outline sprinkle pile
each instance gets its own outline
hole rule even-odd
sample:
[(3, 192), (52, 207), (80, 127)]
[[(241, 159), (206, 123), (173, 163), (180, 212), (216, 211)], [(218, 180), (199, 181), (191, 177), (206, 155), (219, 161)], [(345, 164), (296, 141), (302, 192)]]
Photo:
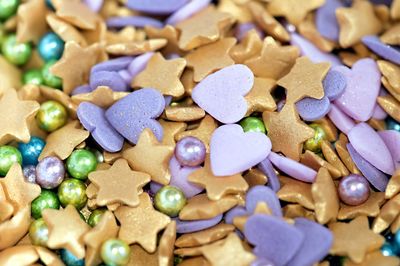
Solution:
[(225, 266), (400, 266), (400, 0), (18, 0), (0, 0), (0, 186), (0, 266), (85, 266), (193, 266), (202, 265)]

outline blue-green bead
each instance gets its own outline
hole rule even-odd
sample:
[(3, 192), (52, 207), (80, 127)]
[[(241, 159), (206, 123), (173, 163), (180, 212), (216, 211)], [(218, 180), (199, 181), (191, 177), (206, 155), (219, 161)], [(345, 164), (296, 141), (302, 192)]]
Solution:
[(266, 133), (266, 129), (262, 119), (255, 117), (245, 117), (240, 123), (240, 124), (242, 127), (244, 132), (255, 132)]
[(0, 0), (0, 20), (5, 20), (16, 14), (20, 1), (18, 0)]
[(7, 36), (3, 42), (2, 45), (2, 51), (5, 58), (11, 63), (17, 65), (23, 65), (28, 62), (31, 56), (32, 52), (32, 48), (30, 44), (31, 43), (17, 43), (15, 34), (10, 34), (12, 35)]
[(50, 190), (42, 189), (41, 193), (37, 198), (32, 201), (31, 206), (31, 214), (33, 218), (38, 219), (42, 217), (42, 211), (49, 208), (54, 209), (59, 209), (60, 207), (60, 202), (56, 193)]
[(36, 116), (36, 120), (40, 128), (48, 132), (52, 132), (63, 126), (67, 123), (68, 115), (66, 108), (63, 105), (56, 101), (47, 101), (42, 103), (38, 112)]
[(75, 178), (83, 180), (87, 179), (89, 173), (95, 170), (97, 166), (97, 159), (95, 155), (91, 151), (83, 149), (74, 150), (67, 160), (67, 169), (70, 175)]
[(39, 69), (32, 69), (24, 72), (22, 77), (24, 85), (25, 84), (31, 84), (38, 85), (42, 85), (44, 84), (44, 80), (42, 75), (42, 71)]
[(34, 220), (31, 224), (29, 228), (29, 236), (31, 240), (32, 244), (46, 247), (47, 246), (48, 236), (48, 227), (44, 221), (43, 218), (39, 218), (41, 219)]
[(183, 192), (179, 188), (172, 186), (165, 186), (158, 190), (154, 198), (154, 205), (156, 209), (165, 214), (171, 217), (176, 217), (179, 213), (186, 203), (186, 198)]
[(86, 185), (81, 181), (77, 179), (68, 179), (63, 181), (60, 185), (58, 189), (58, 196), (62, 206), (72, 205), (76, 207), (75, 208), (79, 210), (83, 208), (86, 204), (87, 200), (86, 191)]
[(389, 243), (387, 242), (383, 244), (381, 248), (381, 251), (384, 256), (396, 256), (395, 248)]
[(5, 176), (11, 167), (14, 163), (22, 164), (22, 156), (19, 150), (16, 148), (12, 146), (5, 145), (0, 147), (0, 176)]
[(84, 266), (85, 264), (85, 260), (76, 258), (71, 252), (66, 249), (61, 249), (60, 252), (60, 257), (66, 266)]
[(38, 159), (46, 143), (45, 142), (42, 138), (33, 136), (28, 143), (20, 143), (18, 144), (18, 148), (22, 156), (22, 159), (23, 165), (37, 165), (38, 163)]
[(130, 257), (130, 248), (124, 241), (117, 239), (108, 239), (102, 244), (101, 249), (101, 257), (104, 263), (108, 266), (122, 266), (126, 265), (129, 261)]
[(37, 48), (40, 56), (41, 56), (44, 61), (55, 60), (56, 60), (60, 59), (63, 53), (64, 49), (64, 41), (56, 34), (52, 32), (48, 32), (50, 33), (45, 34), (40, 40)]
[(51, 1), (52, 0), (45, 0), (46, 6), (51, 10), (55, 10), (53, 5)]
[(386, 128), (389, 130), (395, 130), (399, 132), (400, 132), (400, 123), (399, 123), (392, 118), (390, 117), (389, 116), (386, 120)]
[(43, 66), (42, 70), (42, 74), (44, 82), (44, 84), (53, 88), (60, 89), (62, 88), (62, 79), (54, 75), (50, 72), (50, 68), (58, 61), (55, 60), (50, 60)]

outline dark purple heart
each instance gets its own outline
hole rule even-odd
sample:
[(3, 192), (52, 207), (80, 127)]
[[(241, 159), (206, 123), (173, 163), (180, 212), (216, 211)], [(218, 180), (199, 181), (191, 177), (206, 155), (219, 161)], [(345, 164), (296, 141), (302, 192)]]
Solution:
[(130, 63), (131, 63), (134, 58), (135, 57), (126, 56), (125, 57), (121, 57), (103, 62), (97, 64), (91, 68), (91, 74), (95, 73), (93, 72), (104, 71), (118, 71), (124, 69), (126, 69)]
[(301, 217), (295, 219), (295, 227), (302, 232), (304, 236), (304, 240), (300, 248), (295, 255), (286, 266), (306, 266), (313, 265), (323, 259), (328, 254), (333, 242), (333, 235), (331, 231), (325, 227), (317, 223)]
[(248, 213), (246, 209), (244, 207), (240, 206), (237, 206), (231, 209), (227, 212), (225, 214), (224, 218), (225, 222), (229, 224), (233, 224), (233, 219), (238, 216), (243, 216), (248, 215)]
[(325, 96), (321, 99), (316, 99), (308, 97), (305, 98), (297, 102), (296, 103), (296, 107), (299, 114), (303, 119), (303, 120), (310, 121), (315, 121), (320, 119), (324, 117), (329, 112), (330, 108), (330, 100)]
[(90, 93), (92, 91), (92, 87), (91, 89), (90, 85), (86, 84), (84, 85), (82, 85), (77, 87), (72, 91), (71, 95), (75, 95), (79, 94)]
[(113, 90), (113, 91), (117, 91), (121, 92), (128, 91), (129, 88), (125, 81), (117, 72), (103, 71), (96, 71), (90, 75), (90, 85), (92, 89), (93, 90), (94, 90), (99, 86), (107, 86)]
[(188, 2), (188, 0), (167, 0), (169, 1), (163, 0), (129, 0), (126, 2), (126, 6), (131, 9), (142, 12), (152, 14), (169, 14), (177, 10)]
[(124, 139), (108, 122), (105, 117), (105, 111), (101, 108), (91, 103), (87, 102), (82, 102), (78, 107), (77, 111), (77, 115), (84, 128), (88, 130), (97, 143), (105, 150), (109, 152), (117, 152), (121, 150), (123, 145)]
[(396, 47), (385, 44), (380, 41), (379, 37), (378, 37), (374, 35), (370, 35), (362, 38), (362, 43), (375, 53), (383, 58), (392, 62), (396, 64), (400, 64), (400, 52), (398, 48)]
[(322, 36), (333, 41), (337, 41), (339, 37), (339, 25), (336, 16), (336, 9), (345, 5), (339, 0), (326, 0), (324, 5), (317, 9), (315, 18), (315, 22), (317, 29)]
[[(388, 183), (388, 177), (382, 172), (375, 167), (363, 158), (354, 148), (349, 142), (347, 146), (348, 151), (350, 155), (357, 167), (371, 184), (378, 190), (381, 191), (385, 191), (386, 187)], [(366, 145), (368, 145), (367, 142)]]
[(347, 83), (346, 78), (341, 72), (333, 70), (330, 70), (323, 81), (323, 85), (326, 98), (327, 97), (332, 101), (337, 99), (344, 91), (346, 87)]
[(163, 27), (163, 23), (158, 20), (149, 17), (141, 16), (127, 16), (123, 17), (112, 17), (108, 19), (107, 19), (106, 23), (108, 27), (113, 28), (122, 28), (128, 26), (130, 26), (142, 28), (146, 26), (150, 26), (158, 28), (162, 28)]
[(304, 233), (292, 225), (290, 225), (281, 218), (276, 217), (269, 215), (259, 214), (255, 214), (248, 219), (244, 227), (244, 235), (249, 242), (255, 246), (253, 251), (257, 256), (271, 260), (276, 265), (286, 265), (299, 250), (304, 239)]
[(131, 142), (136, 144), (141, 133), (146, 128), (151, 129), (157, 139), (161, 142), (163, 135), (163, 127), (154, 119), (161, 115), (165, 107), (165, 101), (163, 95), (157, 90), (150, 88), (145, 88), (136, 91), (123, 98), (112, 105), (106, 112), (106, 118), (115, 129), (122, 135)]
[(178, 218), (172, 219), (176, 221), (176, 232), (181, 234), (195, 232), (209, 228), (219, 223), (222, 219), (222, 214), (219, 215), (210, 219), (203, 220), (187, 221), (183, 221)]
[(258, 169), (264, 173), (268, 178), (268, 181), (267, 186), (271, 188), (274, 192), (278, 192), (281, 186), (280, 185), (279, 179), (271, 163), (268, 158), (267, 158), (262, 161), (262, 162), (258, 164)]
[(249, 214), (250, 213), (254, 213), (254, 211), (256, 207), (259, 202), (265, 202), (275, 216), (282, 217), (282, 212), (280, 203), (278, 198), (276, 194), (273, 190), (266, 186), (265, 186), (258, 185), (253, 187), (247, 192), (246, 197), (246, 208)]

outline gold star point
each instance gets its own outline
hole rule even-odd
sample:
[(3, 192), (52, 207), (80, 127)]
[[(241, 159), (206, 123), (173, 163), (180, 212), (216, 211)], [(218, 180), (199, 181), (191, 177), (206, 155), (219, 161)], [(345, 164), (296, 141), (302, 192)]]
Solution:
[(251, 29), (253, 30), (248, 31), (243, 39), (240, 44), (237, 45), (231, 49), (230, 54), (232, 58), (237, 63), (242, 63), (248, 59), (249, 59), (260, 54), (262, 49), (263, 43), (259, 35), (255, 29)]
[(366, 215), (370, 217), (374, 217), (378, 215), (380, 212), (380, 207), (385, 201), (385, 197), (383, 192), (375, 192), (371, 191), (369, 197), (366, 202), (360, 205), (356, 206), (352, 206), (341, 203), (337, 218), (340, 220), (353, 219), (361, 215)]
[(90, 102), (102, 108), (107, 108), (111, 106), (113, 104), (120, 99), (121, 99), (129, 94), (128, 92), (120, 92), (114, 91), (108, 87), (106, 86), (98, 86), (94, 91), (87, 93), (80, 94), (74, 95), (71, 98), (72, 102), (73, 102), (77, 105), (78, 105), (82, 102)]
[(314, 203), (311, 192), (311, 185), (307, 183), (296, 180), (292, 178), (280, 177), (280, 181), (282, 185), (281, 189), (277, 192), (277, 196), (278, 196), (280, 200), (292, 203), (297, 203), (306, 208), (312, 210), (315, 208)]
[(165, 120), (159, 120), (159, 122), (163, 128), (163, 137), (162, 144), (167, 145), (175, 145), (175, 138), (179, 133), (184, 132), (187, 126), (186, 123), (182, 122), (169, 122)]
[(163, 54), (174, 54), (172, 53), (181, 54), (182, 52), (178, 46), (178, 42), (179, 34), (176, 28), (170, 25), (167, 25), (163, 28), (158, 28), (150, 26), (145, 26), (145, 30), (148, 37), (153, 39), (154, 38), (162, 38), (167, 40), (168, 42), (166, 46), (162, 49)]
[(349, 259), (345, 260), (344, 266), (375, 266), (379, 265), (390, 266), (396, 266), (400, 265), (400, 260), (398, 257), (394, 256), (384, 256), (382, 252), (378, 250), (378, 251), (371, 252), (367, 254), (366, 255), (364, 259), (361, 264), (355, 263), (350, 260)]
[(274, 99), (271, 94), (271, 91), (276, 87), (276, 83), (274, 80), (266, 78), (255, 78), (253, 87), (249, 93), (244, 97), (247, 102), (248, 106), (248, 110), (246, 115), (249, 115), (255, 112), (274, 111), (277, 107)]
[(98, 15), (94, 12), (86, 5), (80, 1), (72, 0), (68, 1), (61, 1), (55, 5), (56, 11), (56, 15), (75, 26), (82, 29), (87, 30), (94, 30), (99, 19)]
[(41, 0), (32, 0), (21, 4), (18, 9), (17, 14), (17, 42), (26, 42), (31, 41), (38, 42), (41, 37), (45, 34), (47, 29), (46, 18), (47, 9), (45, 3)]

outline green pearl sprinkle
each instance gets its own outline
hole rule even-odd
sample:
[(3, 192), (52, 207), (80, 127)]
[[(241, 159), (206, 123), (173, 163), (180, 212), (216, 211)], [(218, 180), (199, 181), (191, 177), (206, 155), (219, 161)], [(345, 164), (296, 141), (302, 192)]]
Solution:
[(318, 153), (321, 151), (321, 147), (322, 141), (326, 139), (326, 134), (324, 130), (319, 124), (313, 123), (314, 124), (310, 124), (309, 126), (314, 129), (314, 137), (311, 138), (307, 140), (304, 144), (304, 150), (309, 150), (313, 152)]
[(102, 244), (101, 249), (101, 257), (106, 264), (108, 266), (122, 266), (126, 265), (129, 261), (130, 257), (130, 248), (124, 241), (117, 239), (108, 239)]
[(48, 236), (48, 228), (43, 219), (44, 218), (39, 219), (32, 222), (29, 228), (29, 236), (32, 242), (32, 244), (46, 247), (47, 246)]
[(83, 149), (78, 149), (73, 152), (67, 160), (67, 169), (70, 175), (75, 178), (83, 180), (87, 179), (88, 174), (96, 169), (97, 165), (97, 159), (96, 157), (91, 151)]
[(43, 85), (44, 83), (44, 82), (41, 70), (37, 69), (32, 69), (23, 73), (23, 83), (26, 84)]
[(6, 59), (11, 63), (17, 65), (23, 65), (28, 62), (30, 58), (32, 53), (32, 49), (30, 44), (28, 43), (17, 43), (15, 34), (10, 34), (12, 35), (7, 36), (3, 42), (2, 45), (2, 51)]
[(186, 198), (182, 191), (180, 189), (173, 186), (163, 186), (156, 194), (154, 200), (154, 204), (156, 208), (157, 209), (161, 212), (171, 217), (173, 217), (177, 216), (186, 203)]
[(50, 60), (43, 66), (42, 70), (42, 74), (44, 81), (45, 85), (58, 89), (61, 89), (62, 87), (62, 79), (56, 76), (51, 73), (50, 68), (58, 61), (54, 60)]
[(48, 132), (54, 131), (66, 124), (68, 118), (68, 114), (66, 108), (61, 104), (55, 101), (49, 101), (42, 103), (40, 108), (37, 114), (36, 119), (40, 128)]
[(18, 0), (0, 0), (0, 20), (5, 20), (16, 14), (20, 1)]
[(266, 133), (266, 129), (262, 120), (262, 119), (255, 117), (245, 117), (240, 123), (245, 133), (246, 132), (255, 132)]
[(31, 214), (33, 218), (37, 219), (42, 217), (42, 212), (43, 210), (48, 208), (55, 209), (59, 209), (60, 207), (60, 202), (56, 193), (50, 190), (42, 189), (41, 193), (37, 198), (32, 201), (31, 206)]
[(71, 205), (75, 206), (78, 210), (82, 209), (86, 204), (87, 200), (86, 191), (86, 185), (81, 181), (77, 179), (67, 179), (61, 183), (58, 189), (58, 196), (61, 203), (63, 207), (68, 206), (66, 205)]
[(103, 209), (95, 209), (90, 215), (88, 219), (88, 224), (92, 227), (96, 226), (99, 221), (101, 220), (102, 216), (105, 212), (107, 210)]
[(0, 147), (0, 174), (1, 176), (5, 176), (13, 164), (16, 163), (21, 164), (22, 162), (22, 156), (18, 149), (12, 146), (6, 146), (8, 145)]

